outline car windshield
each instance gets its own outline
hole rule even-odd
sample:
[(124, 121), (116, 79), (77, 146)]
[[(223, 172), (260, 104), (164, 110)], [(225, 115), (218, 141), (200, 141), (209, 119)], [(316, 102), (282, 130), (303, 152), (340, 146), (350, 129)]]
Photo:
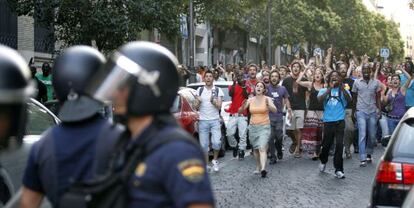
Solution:
[[(214, 86), (220, 87), (223, 92), (224, 95), (223, 100), (225, 102), (231, 101), (231, 97), (229, 95), (228, 85), (216, 85)], [(187, 86), (191, 88), (192, 88), (196, 90), (200, 87), (204, 85), (194, 85), (192, 86)]]
[(410, 119), (403, 123), (401, 125), (396, 136), (397, 139), (394, 151), (395, 152), (395, 156), (402, 157), (414, 157), (414, 151), (413, 153), (414, 145), (414, 119)]
[(48, 114), (45, 110), (35, 104), (29, 101), (28, 106), (28, 121), (26, 130), (26, 134), (29, 135), (40, 135), (51, 126), (55, 125), (55, 121), (52, 115)]

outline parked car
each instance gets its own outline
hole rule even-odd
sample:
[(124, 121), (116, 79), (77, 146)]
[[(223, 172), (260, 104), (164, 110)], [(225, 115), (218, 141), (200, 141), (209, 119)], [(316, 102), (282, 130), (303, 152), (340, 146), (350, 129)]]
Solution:
[(20, 188), (24, 170), (31, 146), (40, 139), (42, 133), (49, 128), (54, 125), (58, 124), (60, 121), (58, 117), (53, 114), (50, 110), (40, 103), (34, 99), (30, 99), (27, 104), (28, 104), (28, 117), (26, 129), (26, 133), (23, 139), (23, 143), (19, 145), (15, 142), (12, 141), (9, 148), (6, 150), (2, 150), (0, 161), (5, 170), (1, 173), (4, 178), (7, 178), (8, 187), (11, 193), (15, 193)]
[(408, 192), (414, 183), (414, 108), (410, 108), (403, 117), (392, 135), (384, 154), (379, 162), (376, 175), (373, 184), (369, 207), (401, 207)]
[(195, 137), (199, 136), (198, 135), (198, 127), (197, 123), (199, 118), (199, 114), (195, 108), (195, 99), (196, 90), (189, 88), (183, 88), (178, 91), (176, 99), (171, 110), (171, 111), (175, 117), (182, 127), (183, 128), (189, 133)]

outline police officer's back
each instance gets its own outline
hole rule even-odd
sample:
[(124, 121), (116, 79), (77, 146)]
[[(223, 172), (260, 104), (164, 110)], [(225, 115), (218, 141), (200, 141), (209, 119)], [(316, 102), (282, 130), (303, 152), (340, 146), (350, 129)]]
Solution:
[[(23, 180), (23, 189), (21, 203), (23, 207), (38, 207), (45, 194), (54, 207), (58, 206), (59, 197), (75, 182), (91, 180), (94, 176), (104, 173), (111, 148), (122, 130), (113, 125), (107, 120), (100, 116), (99, 112), (103, 106), (101, 102), (91, 98), (84, 90), (85, 86), (105, 61), (103, 55), (93, 48), (86, 46), (76, 46), (68, 49), (55, 61), (53, 72), (53, 85), (58, 99), (62, 104), (59, 114), (62, 123), (48, 130), (42, 136), (41, 140), (33, 145), (30, 153)], [(105, 140), (98, 140), (104, 137), (105, 134)]]
[[(94, 97), (105, 100), (109, 96), (114, 98), (115, 112), (127, 115), (127, 125), (132, 136), (129, 146), (125, 151), (130, 152), (142, 147), (148, 154), (137, 164), (128, 181), (128, 207), (214, 207), (214, 200), (207, 172), (203, 153), (198, 144), (192, 142), (191, 137), (180, 128), (170, 113), (170, 109), (175, 98), (178, 88), (177, 60), (168, 50), (157, 44), (145, 42), (133, 42), (123, 46), (112, 58), (106, 67), (106, 76), (100, 76), (101, 80), (95, 80), (94, 88)], [(114, 74), (124, 79), (114, 79)]]

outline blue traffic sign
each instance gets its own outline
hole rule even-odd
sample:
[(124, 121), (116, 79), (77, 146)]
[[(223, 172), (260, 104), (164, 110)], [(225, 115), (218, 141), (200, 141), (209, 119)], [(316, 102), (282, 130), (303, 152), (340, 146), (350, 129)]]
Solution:
[(390, 55), (390, 50), (387, 48), (381, 48), (380, 51), (380, 56), (384, 58), (388, 58)]

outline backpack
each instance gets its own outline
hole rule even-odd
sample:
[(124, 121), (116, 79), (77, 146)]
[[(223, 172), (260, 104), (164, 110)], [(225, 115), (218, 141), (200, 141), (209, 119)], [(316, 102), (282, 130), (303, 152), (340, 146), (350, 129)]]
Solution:
[[(151, 132), (144, 138), (140, 139), (140, 141), (132, 147), (130, 152), (124, 152), (126, 146), (130, 140), (129, 136), (123, 136), (117, 145), (117, 156), (112, 159), (110, 170), (108, 173), (92, 181), (81, 183), (73, 184), (67, 192), (62, 196), (59, 204), (61, 208), (70, 208), (74, 207), (83, 208), (91, 208), (95, 207), (106, 208), (116, 208), (127, 207), (128, 201), (128, 182), (134, 171), (137, 165), (145, 159), (149, 155), (157, 149), (167, 143), (175, 141), (185, 141), (194, 145), (199, 146), (191, 136), (176, 126), (167, 126), (161, 130), (158, 128), (152, 128)], [(156, 140), (152, 140), (153, 136), (158, 138)]]
[(335, 99), (339, 102), (340, 102), (343, 108), (345, 108), (346, 107), (344, 103), (343, 104), (342, 96), (342, 92), (341, 90), (337, 90), (340, 92), (338, 92), (338, 96), (332, 96), (331, 92), (326, 99), (324, 103), (324, 106), (326, 106), (326, 105), (331, 98)]
[[(218, 97), (219, 89), (218, 87), (214, 86), (213, 85), (214, 91), (215, 94), (213, 95), (216, 97)], [(199, 96), (201, 96), (203, 91), (205, 87), (203, 86), (204, 87), (200, 87), (196, 90), (199, 92)]]

